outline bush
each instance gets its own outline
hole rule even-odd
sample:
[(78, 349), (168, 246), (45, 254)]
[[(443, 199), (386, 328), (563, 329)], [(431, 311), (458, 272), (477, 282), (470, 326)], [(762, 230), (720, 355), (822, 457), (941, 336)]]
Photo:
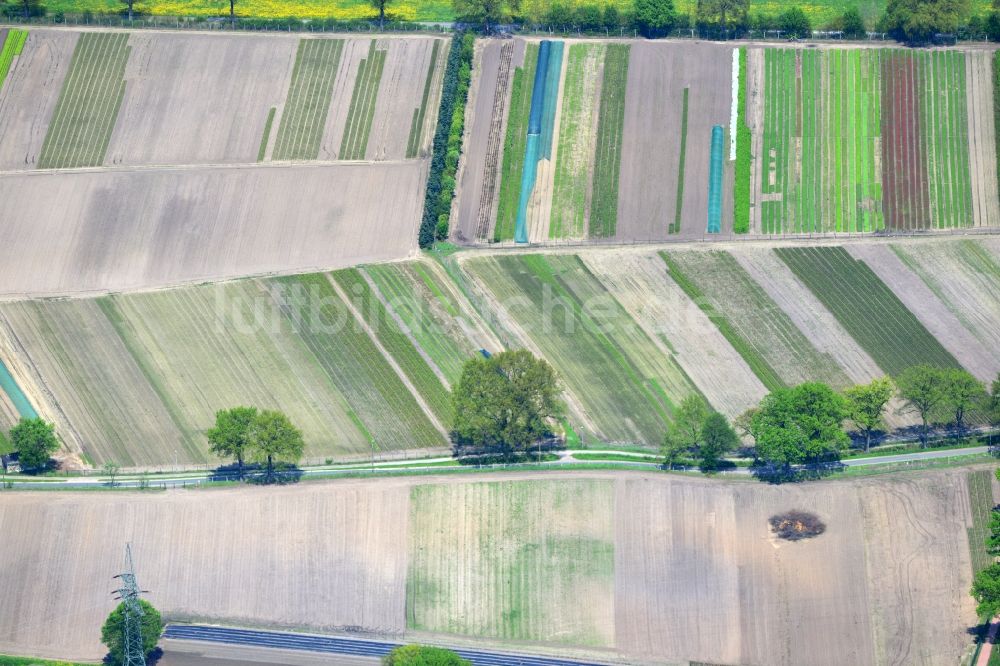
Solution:
[(397, 647), (382, 659), (383, 666), (470, 666), (470, 662), (461, 658), (454, 652), (444, 649), (413, 644)]
[(455, 176), (461, 152), (465, 110), (471, 76), (474, 35), (470, 33), (456, 33), (453, 38), (446, 68), (437, 124), (434, 138), (431, 165), (428, 177), (423, 216), (419, 232), (419, 245), (423, 248), (429, 247), (435, 240), (447, 237), (448, 223), (455, 184)]
[(791, 541), (796, 541), (811, 538), (822, 534), (825, 530), (826, 526), (815, 514), (795, 510), (773, 516), (769, 520), (771, 529), (777, 537)]
[(650, 38), (663, 37), (670, 33), (678, 20), (672, 0), (635, 0), (635, 21), (638, 31), (645, 37)]
[(840, 28), (843, 32), (845, 37), (851, 39), (856, 39), (864, 37), (867, 31), (863, 18), (857, 8), (847, 8), (842, 17)]
[(812, 29), (810, 21), (808, 17), (800, 7), (791, 7), (780, 14), (778, 18), (779, 29), (783, 31), (787, 37), (794, 38), (806, 38), (810, 37), (812, 33)]

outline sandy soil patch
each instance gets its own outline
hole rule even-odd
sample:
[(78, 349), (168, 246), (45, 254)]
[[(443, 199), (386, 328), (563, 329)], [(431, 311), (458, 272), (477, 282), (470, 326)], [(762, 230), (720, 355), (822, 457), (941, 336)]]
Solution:
[(283, 105), (295, 59), (297, 39), (247, 38), (241, 35), (222, 35), (214, 36), (134, 32), (129, 37), (131, 52), (125, 75), (126, 91), (109, 147), (105, 164), (110, 165), (235, 163), (251, 163), (256, 161), (269, 109)]
[(993, 77), (991, 53), (984, 51), (968, 51), (966, 55), (966, 89), (969, 135), (970, 173), (972, 188), (973, 224), (980, 226), (1000, 226), (1000, 210), (998, 206), (998, 193), (994, 111), (992, 102), (993, 94)]
[(368, 165), (171, 169), (0, 175), (0, 199), (20, 214), (0, 228), (0, 296), (38, 295), (131, 289), (270, 272), (292, 272), (408, 257), (415, 252), (425, 170), (422, 161)]
[(854, 245), (845, 247), (854, 258), (864, 261), (872, 270), (955, 359), (968, 370), (984, 381), (996, 378), (1000, 365), (993, 351), (985, 347), (959, 320), (919, 277), (905, 265), (889, 246), (882, 245)]
[(0, 169), (19, 169), (34, 168), (69, 67), (78, 37), (77, 33), (63, 31), (39, 29), (31, 27), (21, 55), (16, 59), (0, 91)]

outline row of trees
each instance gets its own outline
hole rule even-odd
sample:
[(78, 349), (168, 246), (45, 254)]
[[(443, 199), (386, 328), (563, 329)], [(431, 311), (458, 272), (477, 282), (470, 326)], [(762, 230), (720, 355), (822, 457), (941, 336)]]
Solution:
[(231, 458), (235, 460), (239, 477), (243, 479), (246, 461), (264, 465), (266, 482), (274, 481), (275, 463), (295, 464), (300, 460), (304, 449), (304, 441), (300, 430), (294, 426), (285, 414), (274, 410), (259, 410), (255, 407), (241, 406), (217, 412), (215, 426), (206, 432), (211, 452), (223, 458)]

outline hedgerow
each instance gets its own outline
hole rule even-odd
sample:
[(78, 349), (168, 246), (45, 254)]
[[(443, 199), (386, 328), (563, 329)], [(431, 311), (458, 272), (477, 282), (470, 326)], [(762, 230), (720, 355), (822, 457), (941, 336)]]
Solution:
[(434, 137), (431, 166), (427, 184), (423, 216), (419, 232), (419, 243), (421, 247), (427, 248), (436, 240), (447, 237), (450, 212), (455, 186), (455, 176), (462, 145), (466, 101), (470, 84), (474, 38), (473, 33), (457, 33), (453, 38), (452, 46), (448, 57), (436, 131)]

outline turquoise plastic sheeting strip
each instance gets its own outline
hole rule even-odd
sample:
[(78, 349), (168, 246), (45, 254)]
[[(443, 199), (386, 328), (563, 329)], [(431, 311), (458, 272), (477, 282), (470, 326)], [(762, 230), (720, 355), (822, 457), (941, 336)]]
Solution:
[(712, 127), (710, 160), (707, 233), (721, 233), (722, 184), (723, 172), (723, 155), (724, 133), (722, 126), (718, 125)]
[(7, 395), (11, 402), (22, 418), (38, 418), (37, 413), (8, 370), (2, 361), (0, 361), (0, 387)]

